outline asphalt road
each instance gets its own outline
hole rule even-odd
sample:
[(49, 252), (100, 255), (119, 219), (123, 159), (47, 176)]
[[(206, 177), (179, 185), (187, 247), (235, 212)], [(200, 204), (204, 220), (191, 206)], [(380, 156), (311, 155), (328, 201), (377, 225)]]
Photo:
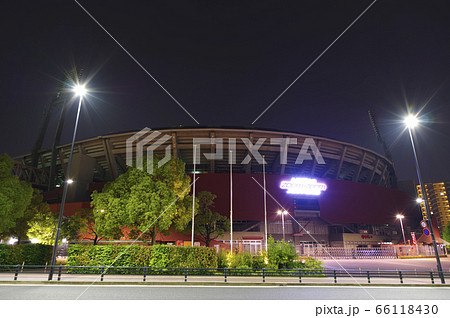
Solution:
[(306, 300), (310, 299), (323, 300), (345, 300), (349, 299), (362, 300), (445, 300), (450, 300), (450, 288), (440, 287), (358, 287), (339, 286), (333, 287), (299, 286), (267, 286), (255, 287), (233, 286), (135, 286), (128, 285), (112, 286), (105, 285), (101, 286), (59, 285), (14, 285), (0, 285), (0, 300), (133, 300)]
[[(330, 269), (340, 269), (342, 265), (346, 269), (352, 269), (375, 270), (379, 269), (382, 270), (413, 270), (421, 271), (436, 270), (436, 258), (427, 258), (425, 259), (347, 259), (327, 260), (323, 260), (323, 265)], [(450, 257), (441, 257), (441, 263), (444, 271), (450, 271)]]

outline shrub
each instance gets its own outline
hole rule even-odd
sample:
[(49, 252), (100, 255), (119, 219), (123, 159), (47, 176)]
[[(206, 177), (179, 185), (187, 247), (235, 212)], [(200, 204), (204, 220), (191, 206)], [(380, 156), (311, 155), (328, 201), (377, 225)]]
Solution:
[(35, 244), (13, 245), (5, 245), (1, 244), (0, 247), (0, 265), (15, 265), (24, 263), (27, 265), (44, 265), (51, 262), (52, 252), (52, 245)]
[(227, 250), (223, 249), (222, 250), (221, 249), (217, 255), (217, 264), (218, 268), (226, 268), (230, 265), (228, 265), (227, 256)]
[(217, 255), (214, 248), (200, 247), (187, 247), (163, 245), (147, 246), (134, 245), (130, 246), (122, 245), (73, 245), (69, 247), (69, 255), (67, 265), (72, 266), (108, 266), (112, 264), (115, 266), (140, 267), (173, 267), (177, 268), (181, 267), (198, 268), (217, 268)]
[(298, 257), (297, 252), (296, 254), (295, 248), (292, 244), (283, 240), (281, 241), (275, 242), (273, 238), (269, 236), (268, 243), (268, 251), (267, 256), (269, 264), (276, 265), (278, 269), (285, 269), (292, 268), (294, 260)]

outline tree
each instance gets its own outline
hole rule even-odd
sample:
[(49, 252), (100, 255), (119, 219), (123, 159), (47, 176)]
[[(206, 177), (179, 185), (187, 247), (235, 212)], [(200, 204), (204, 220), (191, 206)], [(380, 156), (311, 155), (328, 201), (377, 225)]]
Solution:
[[(33, 198), (32, 203), (28, 209), (31, 215), (28, 221), (28, 228), (27, 237), (37, 239), (40, 243), (52, 245), (54, 244), (59, 218), (59, 214), (52, 212), (47, 203), (43, 202), (43, 196), (38, 192)], [(61, 224), (60, 238), (59, 243), (64, 238), (70, 241), (77, 240), (81, 231), (86, 227), (87, 221), (80, 215), (76, 214), (72, 216), (63, 216)]]
[(93, 245), (97, 245), (99, 241), (103, 239), (104, 238), (100, 236), (98, 231), (96, 227), (94, 213), (92, 209), (81, 209), (76, 212), (76, 214), (74, 214), (80, 216), (79, 217), (85, 221), (85, 225), (81, 227), (80, 232), (79, 230), (79, 235), (81, 239), (88, 239), (93, 241)]
[(449, 221), (445, 227), (444, 227), (443, 231), (443, 235), (442, 237), (445, 241), (450, 242), (450, 223)]
[(16, 226), (16, 220), (24, 216), (25, 210), (30, 203), (33, 191), (31, 185), (23, 181), (20, 181), (17, 176), (13, 175), (12, 172), (14, 164), (11, 158), (6, 154), (2, 154), (0, 157), (0, 234), (4, 235), (8, 231)]
[(58, 219), (56, 214), (50, 211), (47, 204), (47, 208), (45, 208), (45, 204), (43, 204), (40, 209), (37, 210), (33, 218), (29, 223), (30, 228), (27, 235), (31, 238), (37, 239), (40, 243), (44, 244), (53, 245), (55, 239), (58, 222)]
[(47, 204), (43, 202), (43, 197), (41, 193), (37, 189), (33, 189), (33, 192), (30, 204), (26, 208), (22, 217), (18, 218), (15, 222), (15, 226), (2, 234), (2, 238), (11, 237), (16, 237), (19, 244), (29, 238), (28, 234), (30, 227), (35, 215), (39, 214), (39, 211), (49, 211), (49, 208)]
[(218, 213), (213, 211), (214, 209), (214, 200), (217, 196), (207, 191), (203, 191), (198, 194), (197, 205), (198, 203), (196, 218), (195, 216), (194, 229), (195, 233), (199, 235), (205, 243), (206, 246), (209, 247), (211, 241), (224, 234), (225, 231), (229, 229), (230, 223), (226, 216), (223, 216)]
[(132, 238), (138, 238), (142, 240), (151, 240), (151, 245), (155, 243), (156, 233), (168, 231), (170, 227), (182, 232), (190, 220), (191, 212), (189, 191), (190, 187), (190, 179), (185, 173), (185, 164), (177, 158), (173, 158), (159, 168), (157, 159), (153, 161), (153, 173), (151, 174), (133, 167), (129, 167), (126, 173), (106, 185), (101, 193), (94, 191), (91, 204), (94, 209), (95, 224), (99, 235), (106, 238), (119, 239), (124, 236), (125, 227), (129, 229), (128, 235)]
[(63, 216), (62, 222), (61, 225), (61, 237), (64, 238), (69, 241), (76, 241), (80, 237), (80, 233), (85, 232), (85, 228), (87, 227), (87, 220), (83, 218), (80, 214), (75, 213), (74, 215), (70, 216)]

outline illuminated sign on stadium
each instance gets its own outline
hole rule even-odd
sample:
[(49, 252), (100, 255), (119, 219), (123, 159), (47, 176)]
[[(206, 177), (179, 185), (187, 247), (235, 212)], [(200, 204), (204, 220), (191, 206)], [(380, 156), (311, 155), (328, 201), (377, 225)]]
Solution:
[(293, 178), (289, 181), (282, 181), (280, 185), (280, 189), (286, 189), (288, 194), (293, 194), (316, 195), (320, 195), (323, 190), (324, 192), (327, 188), (326, 184), (322, 183), (318, 183), (316, 179), (302, 178)]

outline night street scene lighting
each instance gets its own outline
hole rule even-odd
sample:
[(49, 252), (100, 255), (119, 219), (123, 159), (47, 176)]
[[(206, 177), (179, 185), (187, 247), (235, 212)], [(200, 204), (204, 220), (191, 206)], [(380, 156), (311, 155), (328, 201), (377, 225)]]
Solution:
[(416, 150), (414, 139), (414, 128), (418, 126), (419, 121), (416, 115), (409, 114), (405, 119), (404, 122), (408, 130), (409, 134), (414, 157), (415, 166), (419, 184), (423, 194), (422, 198), (426, 211), (427, 221), (431, 236), (436, 259), (437, 264), (437, 268), (439, 275), (442, 284), (445, 284), (445, 280), (443, 271), (435, 238), (430, 210), (425, 188), (423, 182)]
[(69, 160), (65, 177), (68, 178), (64, 184), (63, 194), (61, 202), (61, 207), (59, 215), (58, 224), (52, 255), (52, 260), (48, 280), (51, 281), (53, 277), (54, 268), (56, 264), (57, 250), (64, 210), (67, 193), (69, 185), (73, 184), (74, 180), (69, 178), (70, 176), (74, 147), (79, 121), (80, 114), (83, 97), (86, 95), (87, 91), (84, 85), (76, 84), (73, 88), (74, 94), (79, 97), (76, 119), (73, 134), (70, 153)]

